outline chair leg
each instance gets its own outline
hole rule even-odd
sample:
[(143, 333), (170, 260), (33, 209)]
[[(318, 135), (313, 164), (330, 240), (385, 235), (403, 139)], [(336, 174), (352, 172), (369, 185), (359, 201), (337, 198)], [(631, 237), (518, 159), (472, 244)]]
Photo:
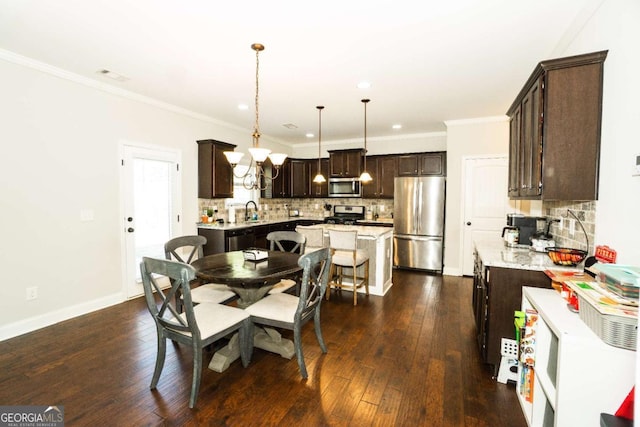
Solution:
[(357, 287), (358, 289), (357, 280), (357, 268), (355, 264), (355, 262), (352, 271), (353, 269), (353, 305), (357, 307)]
[(369, 295), (369, 260), (368, 258), (365, 262), (364, 267), (364, 275), (365, 285), (366, 295)]
[(294, 346), (301, 375), (304, 380), (308, 378), (306, 367), (302, 350), (301, 329), (301, 325), (296, 323), (294, 326)]
[(332, 263), (330, 266), (329, 277), (329, 279), (326, 291), (326, 300), (329, 300), (331, 291), (332, 283), (336, 283), (334, 282), (336, 271), (336, 265)]
[(314, 327), (317, 339), (323, 353), (327, 353), (327, 350), (326, 345), (324, 341), (321, 329), (320, 318), (320, 311), (318, 307), (317, 306), (314, 315)]
[(191, 392), (189, 404), (189, 408), (194, 408), (197, 398), (199, 390), (201, 377), (202, 367), (202, 347), (199, 343), (194, 341), (192, 346), (193, 350), (193, 374)]
[(150, 389), (155, 389), (159, 380), (164, 364), (165, 360), (166, 348), (166, 338), (163, 334), (159, 328), (157, 334), (158, 338), (157, 345), (157, 355), (154, 373), (151, 380)]

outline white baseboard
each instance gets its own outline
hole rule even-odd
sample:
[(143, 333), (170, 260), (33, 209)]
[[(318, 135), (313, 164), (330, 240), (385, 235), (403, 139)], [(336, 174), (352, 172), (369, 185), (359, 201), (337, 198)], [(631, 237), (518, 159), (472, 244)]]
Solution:
[(442, 275), (456, 276), (462, 276), (462, 270), (459, 268), (450, 268), (444, 267)]
[(6, 325), (0, 326), (0, 341), (15, 337), (27, 333), (79, 316), (111, 306), (118, 304), (125, 301), (125, 299), (122, 293), (117, 293), (105, 297), (80, 304), (53, 311)]

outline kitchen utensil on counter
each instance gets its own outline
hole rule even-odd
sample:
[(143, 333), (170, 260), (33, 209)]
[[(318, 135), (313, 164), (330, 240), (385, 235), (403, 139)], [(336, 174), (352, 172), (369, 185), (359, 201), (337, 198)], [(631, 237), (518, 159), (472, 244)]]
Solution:
[(553, 262), (554, 264), (564, 266), (575, 266), (584, 260), (587, 254), (587, 252), (583, 250), (570, 248), (548, 248), (547, 253), (549, 257)]
[(559, 219), (546, 220), (545, 230), (535, 233), (531, 238), (531, 249), (538, 252), (546, 252), (547, 248), (551, 248), (555, 247), (555, 242), (552, 237), (549, 231), (551, 224), (555, 222), (559, 222)]
[(518, 245), (519, 241), (519, 228), (516, 226), (505, 226), (502, 231), (502, 237), (506, 246), (511, 247)]

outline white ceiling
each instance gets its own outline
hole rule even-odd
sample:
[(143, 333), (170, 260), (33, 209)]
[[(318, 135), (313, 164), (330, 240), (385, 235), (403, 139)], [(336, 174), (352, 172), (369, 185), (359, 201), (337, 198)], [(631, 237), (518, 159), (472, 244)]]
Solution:
[[(290, 144), (318, 141), (304, 137), (307, 132), (318, 133), (318, 115), (315, 105), (324, 105), (322, 133), (323, 141), (361, 138), (363, 134), (363, 97), (372, 99), (367, 108), (367, 137), (382, 137), (397, 134), (417, 134), (445, 131), (444, 121), (503, 115), (538, 61), (549, 58), (596, 5), (599, 0), (396, 0), (392, 1), (330, 0), (311, 2), (296, 0), (267, 1), (159, 0), (0, 0), (0, 48), (225, 122), (250, 130), (254, 121), (255, 53), (249, 46), (257, 41), (267, 47), (260, 55), (260, 126), (263, 135)], [(125, 82), (115, 82), (95, 73), (105, 68), (130, 78)], [(372, 87), (364, 91), (355, 87), (361, 80), (371, 81)], [(251, 106), (246, 112), (236, 108), (241, 102)], [(298, 127), (293, 130), (281, 126), (290, 122)], [(402, 130), (390, 129), (396, 123), (402, 124)]]

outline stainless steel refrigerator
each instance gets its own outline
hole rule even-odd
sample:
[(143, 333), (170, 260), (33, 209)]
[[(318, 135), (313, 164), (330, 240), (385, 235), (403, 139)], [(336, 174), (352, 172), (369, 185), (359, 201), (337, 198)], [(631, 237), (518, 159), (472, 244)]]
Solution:
[(443, 266), (443, 246), (445, 203), (445, 177), (396, 177), (394, 183), (394, 266), (398, 267), (442, 272)]

